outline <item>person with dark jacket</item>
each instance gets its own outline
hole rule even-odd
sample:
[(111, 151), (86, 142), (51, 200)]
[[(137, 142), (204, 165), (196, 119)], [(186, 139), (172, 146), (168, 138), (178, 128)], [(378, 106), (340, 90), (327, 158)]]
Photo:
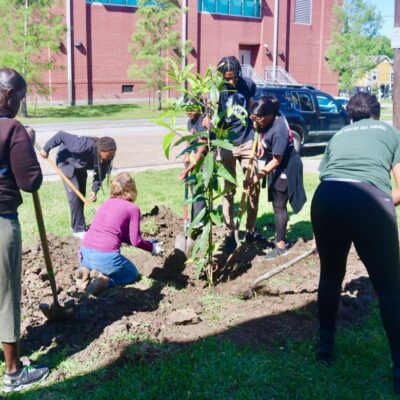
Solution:
[(21, 233), (17, 209), (23, 203), (20, 191), (33, 192), (38, 190), (42, 182), (42, 173), (30, 138), (23, 125), (15, 119), (21, 101), (26, 93), (26, 83), (20, 74), (12, 69), (1, 68), (0, 73), (0, 233), (0, 340), (3, 346), (5, 362), (5, 371), (3, 387), (4, 392), (18, 391), (46, 378), (49, 372), (47, 367), (22, 366), (20, 361), (19, 346), (21, 311), (20, 313), (21, 289), (21, 266), (22, 262)]
[[(40, 153), (42, 157), (47, 158), (51, 149), (59, 146), (56, 162), (58, 166), (85, 197), (86, 193), (87, 171), (94, 170), (93, 179), (92, 190), (90, 194), (90, 200), (94, 202), (97, 198), (96, 194), (100, 188), (103, 180), (111, 171), (111, 164), (116, 152), (116, 144), (113, 138), (107, 137), (96, 138), (96, 137), (77, 136), (63, 131), (60, 131), (47, 141)], [(78, 238), (83, 239), (86, 228), (84, 213), (84, 203), (68, 185), (64, 182), (65, 189), (67, 194), (71, 216), (71, 224), (73, 235)]]
[[(353, 123), (341, 129), (329, 142), (320, 165), (320, 183), (313, 197), (311, 208), (311, 219), (320, 260), (320, 277), (318, 291), (318, 301), (320, 336), (316, 357), (323, 362), (331, 363), (333, 356), (336, 319), (339, 305), (342, 283), (345, 275), (347, 258), (352, 243), (367, 271), (378, 298), (382, 322), (388, 339), (393, 363), (394, 391), (400, 394), (400, 261), (397, 219), (395, 208), (400, 202), (400, 133), (393, 126), (375, 119), (379, 118), (380, 106), (375, 96), (361, 92), (351, 97), (346, 108)], [(397, 189), (391, 189), (391, 172)]]
[(294, 141), (285, 117), (279, 112), (280, 104), (276, 97), (268, 96), (255, 101), (251, 110), (251, 116), (255, 129), (260, 129), (262, 149), (259, 153), (260, 158), (266, 156), (266, 165), (248, 182), (252, 185), (256, 184), (266, 176), (268, 176), (268, 199), (272, 202), (275, 218), (276, 237), (275, 248), (267, 252), (266, 259), (270, 259), (287, 253), (286, 232), (288, 220), (287, 204), (289, 201), (294, 212), (299, 213), (306, 201), (306, 196), (303, 183), (303, 165), (300, 157), (294, 146)]

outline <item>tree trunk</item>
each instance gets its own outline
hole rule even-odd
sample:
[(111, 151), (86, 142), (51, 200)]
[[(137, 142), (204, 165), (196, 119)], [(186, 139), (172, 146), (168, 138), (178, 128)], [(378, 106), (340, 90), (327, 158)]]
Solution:
[(158, 110), (161, 110), (162, 108), (162, 93), (160, 88), (159, 87), (157, 91), (158, 99)]

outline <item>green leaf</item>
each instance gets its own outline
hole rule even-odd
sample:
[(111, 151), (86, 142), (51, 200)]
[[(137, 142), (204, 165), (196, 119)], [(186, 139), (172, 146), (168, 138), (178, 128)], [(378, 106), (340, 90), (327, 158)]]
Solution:
[(174, 146), (178, 146), (182, 143), (186, 141), (190, 142), (191, 141), (196, 138), (204, 136), (205, 132), (201, 132), (196, 134), (183, 136), (176, 142), (175, 142)]
[(185, 148), (177, 157), (179, 157), (184, 154), (189, 153), (192, 151), (194, 151), (199, 147), (204, 145), (205, 144), (197, 143), (195, 144), (194, 144)]
[(217, 170), (216, 172), (218, 176), (232, 183), (236, 186), (237, 186), (237, 181), (235, 177), (231, 174), (223, 164), (219, 163), (217, 163)]
[(206, 156), (204, 160), (203, 169), (204, 167), (203, 176), (204, 186), (207, 188), (212, 177), (214, 168), (214, 154), (210, 151)]
[(196, 216), (191, 223), (188, 228), (189, 233), (191, 233), (193, 229), (197, 227), (197, 226), (202, 220), (206, 213), (207, 209), (205, 208), (203, 208)]
[(165, 135), (163, 139), (163, 147), (166, 158), (169, 159), (169, 156), (172, 142), (175, 136), (176, 135), (172, 132), (170, 132)]
[(217, 210), (212, 210), (210, 213), (210, 217), (212, 221), (215, 225), (219, 226), (223, 224), (222, 211), (219, 209), (215, 209)]
[(217, 147), (222, 148), (228, 150), (234, 150), (235, 146), (227, 140), (213, 139), (215, 140), (211, 140), (211, 145)]

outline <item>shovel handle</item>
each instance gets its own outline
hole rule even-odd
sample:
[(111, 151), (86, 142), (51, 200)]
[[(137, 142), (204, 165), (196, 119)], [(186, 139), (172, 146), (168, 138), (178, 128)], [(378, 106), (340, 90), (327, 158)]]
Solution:
[(36, 217), (38, 229), (40, 237), (46, 268), (48, 277), (51, 287), (53, 298), (54, 304), (59, 305), (57, 293), (57, 288), (55, 280), (54, 273), (50, 256), (50, 253), (47, 240), (46, 233), (40, 200), (38, 192), (33, 192), (32, 195)]
[[(92, 203), (87, 199), (83, 196), (83, 195), (67, 176), (64, 173), (49, 156), (46, 159), (53, 168), (64, 181), (74, 192), (81, 200), (87, 207), (88, 206)], [(42, 149), (36, 142), (35, 144), (35, 148), (40, 152)]]

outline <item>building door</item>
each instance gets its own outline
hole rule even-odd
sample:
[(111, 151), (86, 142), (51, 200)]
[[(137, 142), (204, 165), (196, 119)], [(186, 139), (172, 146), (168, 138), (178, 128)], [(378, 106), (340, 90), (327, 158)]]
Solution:
[(242, 65), (251, 65), (251, 50), (246, 50), (240, 49), (239, 52), (239, 60)]

